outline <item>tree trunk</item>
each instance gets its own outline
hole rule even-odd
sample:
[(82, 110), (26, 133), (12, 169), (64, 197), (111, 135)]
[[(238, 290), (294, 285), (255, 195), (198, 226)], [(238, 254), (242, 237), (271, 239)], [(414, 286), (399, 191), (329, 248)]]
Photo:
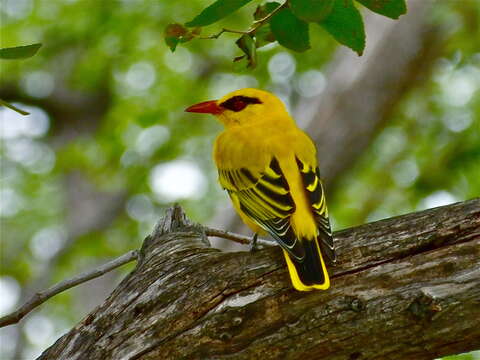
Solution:
[(339, 264), (332, 270), (332, 287), (326, 291), (299, 292), (292, 289), (282, 254), (277, 246), (253, 252), (224, 253), (209, 247), (198, 227), (190, 223), (179, 207), (172, 208), (144, 243), (136, 269), (126, 277), (105, 302), (42, 354), (39, 359), (257, 359), (429, 359), (480, 348), (480, 198), (469, 201), (376, 222), (335, 233)]

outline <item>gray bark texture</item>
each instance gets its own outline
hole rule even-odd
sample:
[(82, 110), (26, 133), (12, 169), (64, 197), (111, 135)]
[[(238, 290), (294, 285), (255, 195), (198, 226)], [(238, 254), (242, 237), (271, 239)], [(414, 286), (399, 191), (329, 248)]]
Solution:
[(338, 253), (338, 265), (330, 270), (333, 285), (326, 291), (298, 292), (292, 288), (282, 254), (278, 247), (270, 247), (254, 252), (225, 253), (210, 247), (202, 234), (201, 227), (190, 222), (179, 207), (172, 208), (144, 243), (137, 266), (101, 305), (41, 355), (39, 359), (143, 359), (349, 359), (430, 359), (480, 348), (480, 197), (473, 200), (375, 222), (335, 233), (335, 242)]

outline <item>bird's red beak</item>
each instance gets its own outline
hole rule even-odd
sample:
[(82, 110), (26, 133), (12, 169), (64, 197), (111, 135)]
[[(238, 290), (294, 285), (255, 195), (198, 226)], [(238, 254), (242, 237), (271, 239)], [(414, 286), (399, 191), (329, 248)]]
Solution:
[(222, 113), (223, 109), (219, 106), (217, 105), (217, 101), (215, 100), (211, 100), (213, 101), (200, 102), (202, 103), (195, 104), (185, 109), (186, 112), (203, 113), (207, 113), (216, 115)]

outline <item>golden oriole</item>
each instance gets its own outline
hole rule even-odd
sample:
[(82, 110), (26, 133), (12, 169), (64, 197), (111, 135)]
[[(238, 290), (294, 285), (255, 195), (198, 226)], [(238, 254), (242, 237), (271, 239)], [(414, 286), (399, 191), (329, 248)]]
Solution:
[(219, 100), (207, 101), (186, 108), (186, 112), (207, 113), (215, 115), (226, 128), (216, 139), (214, 146), (214, 159), (218, 169), (219, 182), (228, 193), (236, 210), (244, 222), (256, 233), (268, 232), (282, 247), (293, 285), (297, 290), (328, 289), (330, 282), (322, 253), (333, 263), (335, 259), (335, 254), (323, 187), (317, 164), (316, 149), (311, 139), (297, 127), (281, 100), (272, 94), (258, 89), (247, 88), (232, 92)]

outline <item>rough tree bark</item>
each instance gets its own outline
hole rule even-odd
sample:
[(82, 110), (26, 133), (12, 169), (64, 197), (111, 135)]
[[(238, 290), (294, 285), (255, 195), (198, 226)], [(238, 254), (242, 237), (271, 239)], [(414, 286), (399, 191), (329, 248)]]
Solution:
[(39, 359), (259, 359), (408, 359), (431, 359), (441, 356), (480, 348), (480, 198), (468, 201), (376, 222), (335, 233), (335, 239), (340, 262), (332, 271), (332, 287), (328, 291), (298, 292), (292, 289), (279, 248), (273, 247), (255, 252), (224, 253), (210, 247), (201, 234), (200, 227), (192, 225), (178, 207), (170, 211), (144, 243), (141, 258), (135, 270), (124, 279), (107, 300), (41, 355)]

